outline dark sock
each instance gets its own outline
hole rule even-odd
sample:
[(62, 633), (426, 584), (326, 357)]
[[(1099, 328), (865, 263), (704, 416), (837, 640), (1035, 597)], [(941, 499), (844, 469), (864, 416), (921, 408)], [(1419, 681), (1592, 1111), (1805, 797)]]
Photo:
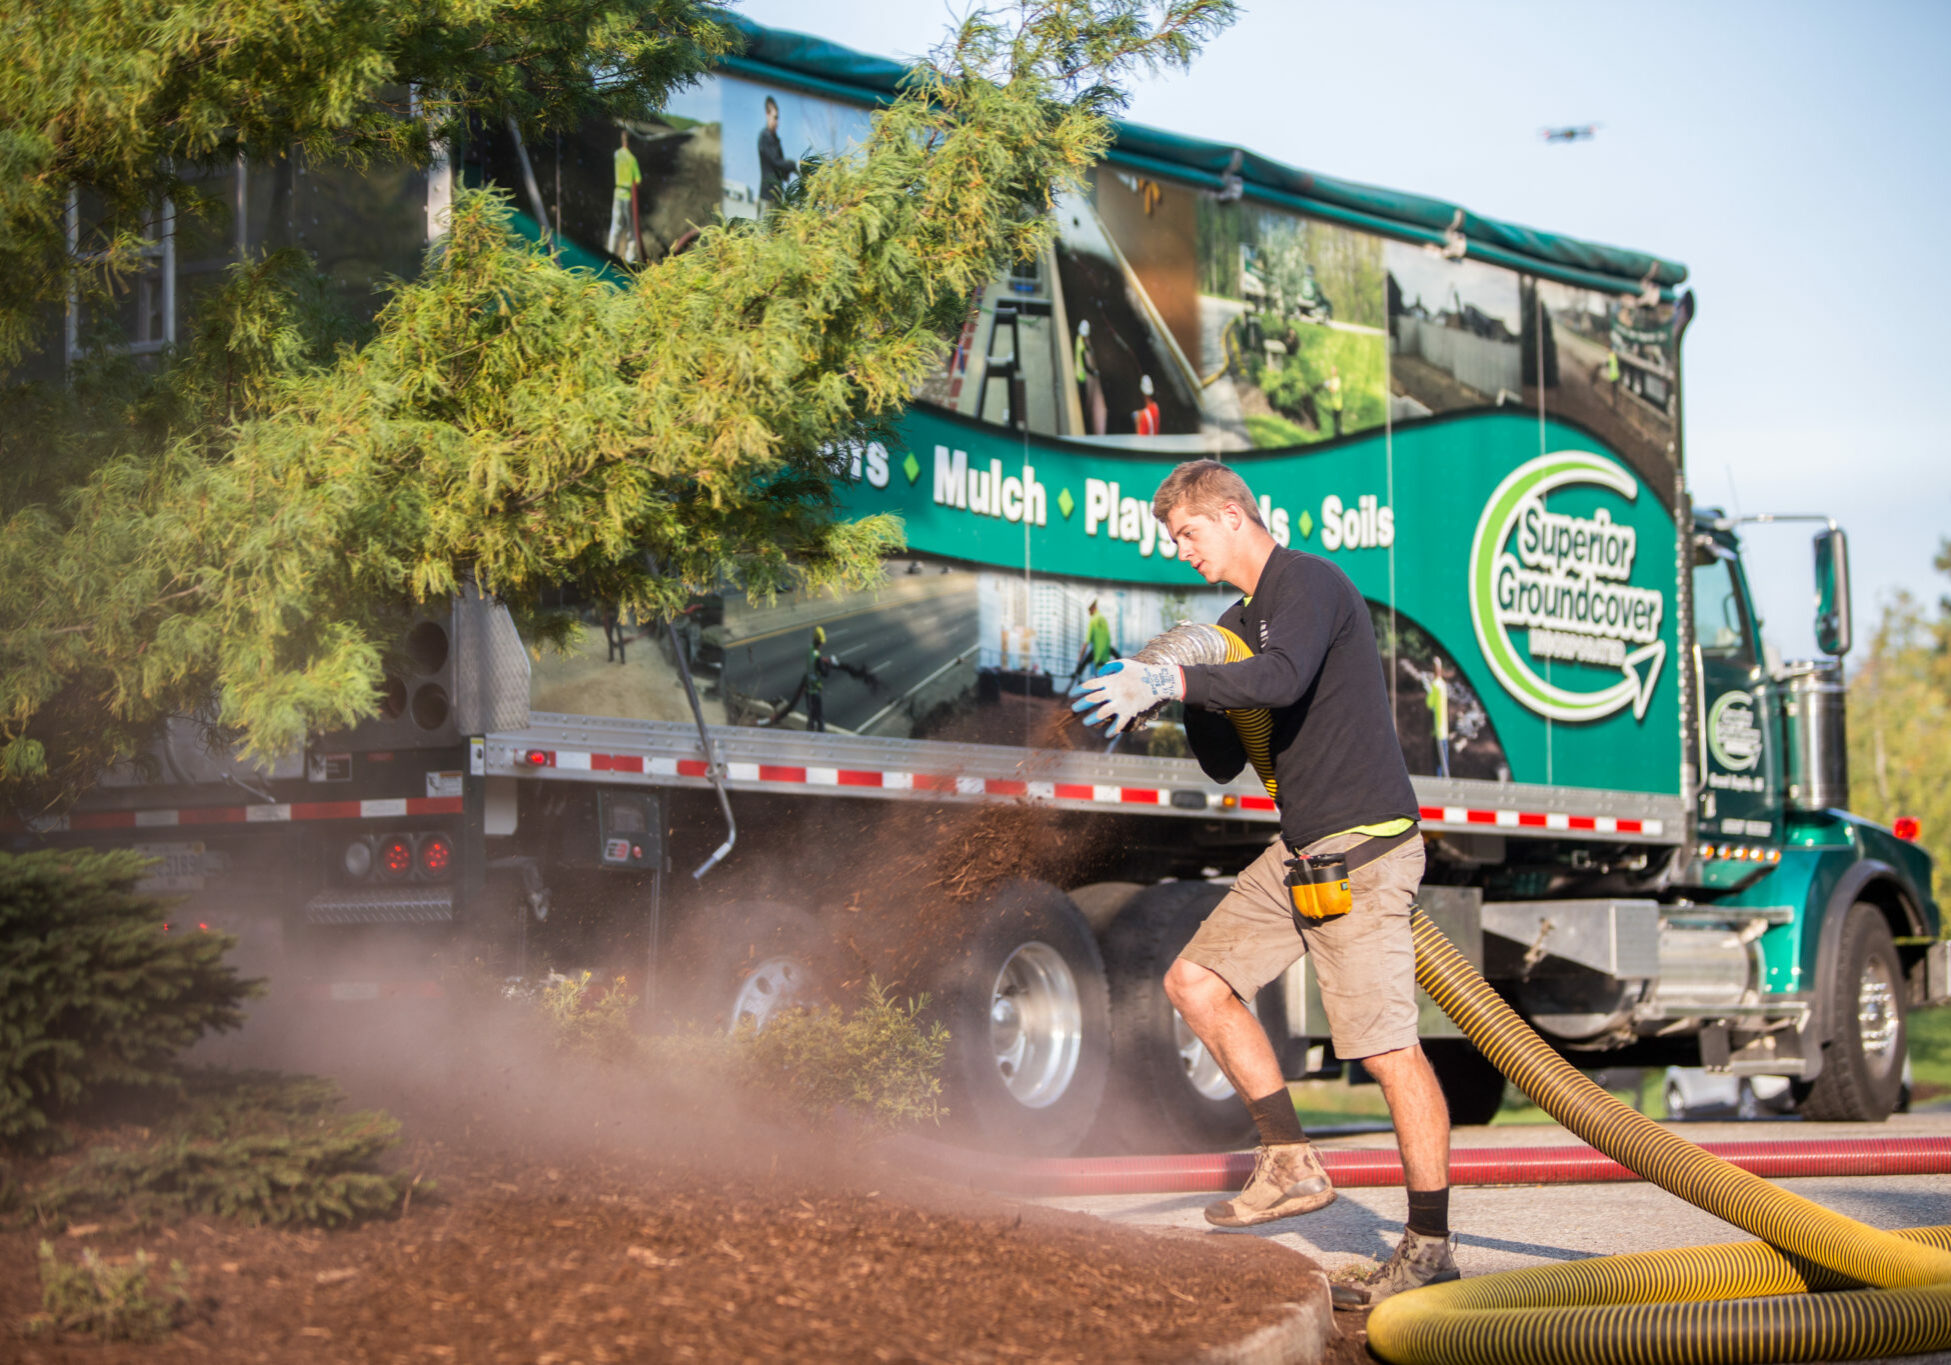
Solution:
[(1247, 1106), (1258, 1130), (1261, 1143), (1265, 1145), (1304, 1142), (1306, 1136), (1300, 1124), (1290, 1093), (1284, 1088), (1258, 1099), (1248, 1101)]
[(1407, 1229), (1424, 1236), (1443, 1237), (1449, 1235), (1449, 1187), (1431, 1191), (1408, 1190), (1409, 1207)]

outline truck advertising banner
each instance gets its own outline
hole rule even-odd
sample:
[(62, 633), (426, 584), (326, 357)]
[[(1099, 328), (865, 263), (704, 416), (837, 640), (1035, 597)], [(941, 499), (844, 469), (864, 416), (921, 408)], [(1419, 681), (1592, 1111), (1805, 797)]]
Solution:
[[(1679, 738), (1673, 499), (1678, 407), (1671, 307), (1525, 276), (1474, 260), (1105, 164), (1056, 202), (1052, 245), (982, 288), (941, 367), (922, 384), (894, 439), (849, 452), (848, 512), (899, 514), (910, 546), (881, 589), (848, 597), (750, 603), (731, 593), (700, 606), (678, 633), (722, 721), (1018, 744), (1093, 742), (1063, 723), (1070, 683), (1181, 619), (1212, 620), (1232, 598), (1181, 566), (1151, 513), (1151, 494), (1175, 461), (1211, 454), (1239, 466), (1275, 539), (1339, 564), (1371, 604), (1406, 761), (1415, 774), (1664, 793), (1675, 790)], [(713, 220), (763, 217), (816, 157), (847, 156), (870, 132), (870, 109), (746, 77), (712, 76), (684, 94), (655, 123), (595, 127), (574, 149), (531, 148), (545, 199), (620, 262), (657, 259), (688, 230)], [(683, 719), (669, 640), (591, 604), (584, 652), (535, 668), (536, 708)], [(1125, 752), (1183, 753), (1183, 735), (1170, 722), (1122, 741)]]
[[(1280, 542), (1333, 560), (1371, 603), (1411, 771), (1434, 775), (1575, 785), (1599, 775), (1619, 790), (1671, 791), (1679, 733), (1673, 600), (1677, 545), (1671, 515), (1634, 474), (1576, 427), (1515, 410), (1456, 416), (1295, 452), (1255, 452), (1230, 459), (1257, 495), (1263, 519)], [(1176, 619), (1213, 619), (1234, 594), (1214, 591), (1182, 564), (1151, 514), (1151, 495), (1175, 460), (1134, 450), (1019, 438), (918, 407), (903, 421), (904, 446), (869, 445), (856, 453), (848, 510), (899, 512), (914, 550), (994, 567), (1007, 583), (1062, 582), (1071, 601), (1115, 602), (1114, 644), (1129, 651)], [(1015, 613), (996, 607), (979, 643), (998, 649), (997, 668), (1068, 678), (1075, 670), (1074, 621), (1041, 644), (1060, 613), (1026, 599)]]

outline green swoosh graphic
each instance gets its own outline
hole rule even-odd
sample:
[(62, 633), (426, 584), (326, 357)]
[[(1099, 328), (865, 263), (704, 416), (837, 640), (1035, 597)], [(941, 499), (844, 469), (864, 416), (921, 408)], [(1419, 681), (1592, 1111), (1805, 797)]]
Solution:
[[(1630, 502), (1637, 499), (1638, 483), (1631, 475), (1593, 453), (1568, 451), (1544, 454), (1513, 470), (1494, 490), (1477, 525), (1470, 552), (1469, 598), (1473, 627), (1480, 648), (1496, 680), (1527, 708), (1557, 721), (1599, 721), (1631, 704), (1637, 719), (1643, 717), (1666, 653), (1664, 640), (1627, 653), (1622, 679), (1594, 693), (1559, 687), (1538, 675), (1516, 649), (1505, 626), (1497, 619), (1495, 607), (1495, 568), (1523, 504), (1534, 495), (1541, 500), (1555, 488), (1590, 483), (1612, 490)], [(1644, 678), (1634, 669), (1639, 663), (1648, 665)]]

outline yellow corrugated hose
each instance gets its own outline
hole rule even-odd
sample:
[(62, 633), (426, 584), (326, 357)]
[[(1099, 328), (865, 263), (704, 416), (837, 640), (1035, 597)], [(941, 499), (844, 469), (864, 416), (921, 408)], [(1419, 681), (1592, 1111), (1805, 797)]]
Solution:
[[(1840, 1360), (1951, 1349), (1951, 1226), (1886, 1232), (1845, 1217), (1717, 1158), (1660, 1126), (1599, 1088), (1526, 1025), (1426, 916), (1411, 914), (1419, 984), (1496, 1067), (1551, 1116), (1603, 1154), (1647, 1180), (1764, 1241), (1603, 1257), (1466, 1279), (1400, 1294), (1378, 1304), (1367, 1323), (1370, 1349), (1396, 1365), (1691, 1365)], [(1273, 793), (1268, 711), (1228, 712), (1255, 769)], [(1203, 627), (1211, 647), (1203, 662), (1232, 662), (1251, 656), (1246, 644), (1228, 630)]]

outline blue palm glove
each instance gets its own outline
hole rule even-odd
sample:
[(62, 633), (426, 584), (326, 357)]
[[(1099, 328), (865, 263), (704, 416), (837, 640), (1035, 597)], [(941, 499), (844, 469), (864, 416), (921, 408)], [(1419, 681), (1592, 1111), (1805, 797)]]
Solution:
[(1166, 702), (1184, 697), (1183, 672), (1177, 664), (1115, 660), (1080, 688), (1072, 710), (1083, 715), (1085, 725), (1109, 724), (1105, 734), (1115, 736), (1162, 707)]

